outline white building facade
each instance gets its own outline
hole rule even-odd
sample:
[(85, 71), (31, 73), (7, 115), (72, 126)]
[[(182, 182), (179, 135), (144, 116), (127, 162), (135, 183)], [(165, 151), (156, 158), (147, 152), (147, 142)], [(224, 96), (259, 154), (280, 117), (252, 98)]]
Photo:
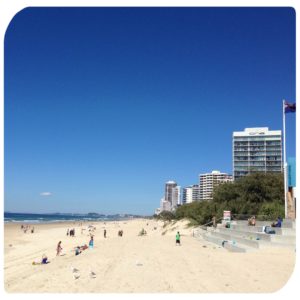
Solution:
[(165, 185), (165, 194), (164, 198), (161, 199), (160, 208), (161, 211), (174, 211), (177, 207), (177, 206), (181, 204), (181, 187), (177, 185), (178, 184), (174, 181), (167, 181)]
[(222, 173), (219, 171), (214, 170), (210, 173), (200, 174), (199, 177), (200, 196), (200, 200), (212, 200), (212, 194), (215, 187), (223, 183), (228, 182), (232, 182), (233, 180), (233, 176), (226, 173)]
[(184, 188), (183, 189), (182, 196), (182, 200), (183, 204), (185, 204), (192, 203), (193, 199), (192, 197), (193, 195), (193, 187), (192, 185)]
[(281, 130), (269, 130), (268, 127), (258, 127), (256, 128), (247, 128), (243, 131), (233, 132), (233, 176), (235, 180), (254, 172), (275, 172), (279, 173), (283, 171), (282, 154), (282, 135)]

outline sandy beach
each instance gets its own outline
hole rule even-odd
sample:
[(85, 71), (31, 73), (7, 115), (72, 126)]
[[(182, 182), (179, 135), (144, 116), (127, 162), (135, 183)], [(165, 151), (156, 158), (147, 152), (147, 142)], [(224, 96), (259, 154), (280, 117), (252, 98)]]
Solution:
[[(164, 222), (152, 220), (135, 219), (127, 221), (83, 223), (81, 227), (79, 223), (35, 224), (35, 233), (24, 233), (20, 228), (20, 224), (7, 223), (4, 227), (4, 283), (5, 291), (11, 293), (38, 293), (42, 292), (57, 293), (173, 293), (250, 292), (275, 292), (284, 286), (289, 279), (293, 271), (295, 262), (295, 249), (285, 248), (270, 248), (252, 251), (248, 253), (232, 253), (222, 248), (204, 241), (192, 237), (193, 228), (186, 226), (188, 221), (182, 221), (164, 226)], [(88, 225), (94, 225), (94, 248), (85, 250), (75, 257), (74, 246), (88, 244), (89, 236)], [(33, 261), (40, 261), (44, 253), (48, 256), (50, 263), (45, 265), (33, 265)], [(56, 245), (62, 240), (63, 256), (56, 256)], [(175, 246), (175, 235), (178, 230), (181, 234), (181, 246)], [(66, 236), (67, 228), (75, 228), (75, 237)], [(147, 232), (146, 236), (137, 235), (143, 227)], [(75, 280), (72, 268), (79, 269)], [(123, 237), (118, 236), (118, 230), (123, 230)], [(107, 238), (103, 236), (104, 227), (107, 231)], [(91, 271), (96, 274), (91, 277)]]

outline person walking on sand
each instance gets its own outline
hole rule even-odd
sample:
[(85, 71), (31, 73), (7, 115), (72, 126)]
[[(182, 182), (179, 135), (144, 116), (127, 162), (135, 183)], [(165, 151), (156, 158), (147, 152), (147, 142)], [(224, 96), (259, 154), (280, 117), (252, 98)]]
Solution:
[(176, 245), (179, 244), (177, 245), (181, 245), (180, 240), (180, 235), (179, 230), (176, 235)]
[(106, 238), (106, 229), (104, 229), (104, 238)]
[(63, 248), (61, 246), (61, 242), (60, 240), (57, 246), (57, 252), (56, 256), (59, 256), (60, 255)]

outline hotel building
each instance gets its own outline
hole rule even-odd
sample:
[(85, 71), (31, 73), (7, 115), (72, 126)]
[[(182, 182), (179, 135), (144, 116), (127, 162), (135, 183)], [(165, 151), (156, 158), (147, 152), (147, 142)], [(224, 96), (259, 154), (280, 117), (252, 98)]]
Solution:
[(181, 188), (177, 184), (175, 181), (167, 181), (165, 185), (165, 196), (161, 201), (161, 211), (166, 210), (170, 211), (176, 209), (176, 208), (180, 203), (181, 205), (180, 197), (181, 199), (181, 192), (180, 194)]
[(268, 127), (263, 127), (259, 128), (247, 128), (243, 131), (233, 132), (233, 172), (234, 180), (238, 179), (248, 174), (256, 172), (282, 172), (283, 165), (282, 160), (282, 137), (281, 130), (269, 131)]
[(222, 173), (219, 171), (213, 171), (210, 173), (200, 174), (199, 177), (200, 196), (200, 200), (212, 200), (212, 194), (215, 187), (222, 183), (228, 182), (232, 182), (233, 180), (232, 175), (230, 175), (226, 173)]
[(191, 185), (184, 188), (183, 189), (182, 196), (182, 200), (183, 204), (192, 203), (192, 202), (201, 200), (200, 197), (200, 186), (198, 185)]

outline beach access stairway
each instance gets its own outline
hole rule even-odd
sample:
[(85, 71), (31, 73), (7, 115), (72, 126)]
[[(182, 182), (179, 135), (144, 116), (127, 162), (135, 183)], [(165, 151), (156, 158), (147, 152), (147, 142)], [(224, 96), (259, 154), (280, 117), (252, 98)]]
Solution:
[(295, 221), (287, 219), (283, 220), (281, 228), (271, 227), (271, 230), (274, 230), (275, 234), (269, 234), (264, 232), (265, 226), (269, 226), (273, 222), (267, 221), (257, 221), (255, 226), (249, 226), (247, 221), (231, 221), (230, 228), (225, 228), (225, 222), (222, 224), (218, 224), (217, 228), (207, 227), (207, 230), (196, 230), (194, 234), (196, 238), (201, 236), (205, 240), (223, 247), (229, 251), (236, 252), (246, 252), (268, 247), (290, 247), (295, 248), (296, 240), (295, 225)]

